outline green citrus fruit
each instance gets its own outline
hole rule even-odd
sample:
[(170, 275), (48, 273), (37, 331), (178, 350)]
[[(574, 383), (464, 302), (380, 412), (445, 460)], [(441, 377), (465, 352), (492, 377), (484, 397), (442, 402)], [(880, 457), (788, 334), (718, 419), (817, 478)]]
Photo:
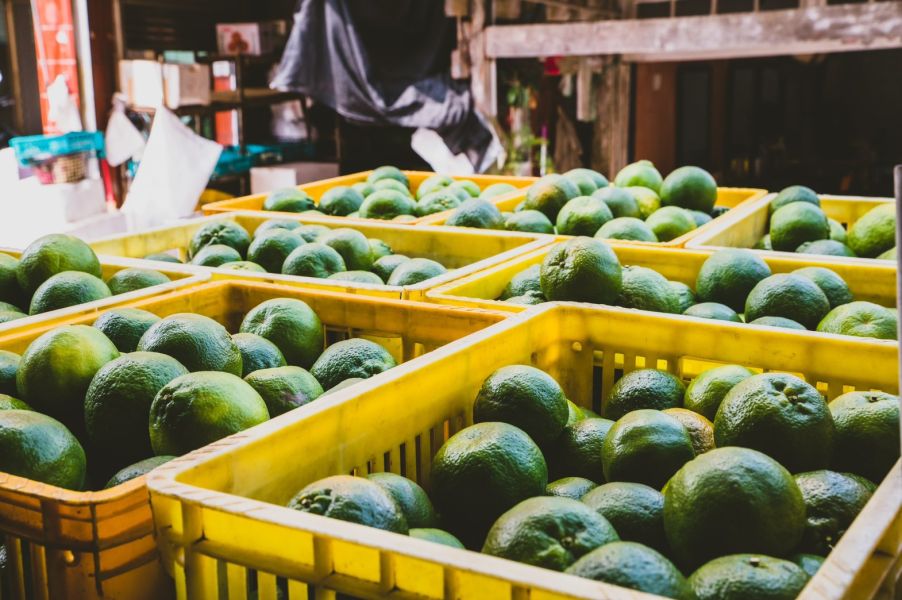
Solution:
[(605, 544), (619, 540), (617, 532), (605, 518), (578, 500), (558, 497), (537, 497), (524, 500), (500, 516), (490, 529), (482, 549), (483, 553), (561, 572), (586, 554)]
[(698, 600), (794, 600), (806, 585), (808, 577), (800, 567), (790, 561), (759, 554), (734, 554), (715, 559), (703, 565), (689, 577), (689, 584)]
[(262, 208), (265, 211), (269, 211), (299, 213), (317, 208), (312, 198), (305, 192), (292, 187), (272, 191), (265, 199)]
[(830, 310), (829, 300), (820, 288), (811, 280), (799, 275), (781, 273), (762, 279), (751, 291), (745, 301), (745, 317), (748, 322), (764, 316), (775, 316), (787, 318), (796, 321), (808, 329), (814, 329)]
[(611, 211), (602, 199), (588, 196), (580, 196), (567, 202), (558, 214), (556, 223), (557, 233), (561, 235), (574, 235), (593, 236), (602, 225), (613, 218)]
[(147, 269), (131, 268), (119, 270), (106, 283), (113, 295), (117, 295), (168, 283), (171, 281), (169, 277), (157, 271)]
[(392, 497), (401, 509), (409, 526), (419, 528), (426, 528), (433, 527), (437, 524), (438, 519), (431, 501), (422, 487), (408, 478), (389, 472), (380, 472), (369, 474), (366, 478), (380, 487)]
[(622, 284), (621, 291), (617, 304), (624, 307), (666, 313), (676, 313), (679, 302), (668, 280), (654, 270), (637, 266), (627, 266), (622, 269)]
[(474, 198), (465, 201), (455, 209), (446, 221), (445, 225), (451, 226), (468, 227), (486, 229), (504, 229), (504, 219), (497, 207), (484, 199)]
[(168, 462), (176, 457), (168, 455), (150, 457), (125, 467), (114, 474), (112, 478), (105, 484), (104, 489), (110, 489), (129, 481), (145, 475), (157, 467)]
[(393, 179), (401, 183), (406, 187), (409, 187), (409, 181), (407, 176), (401, 170), (394, 166), (380, 166), (372, 171), (367, 177), (367, 182), (371, 184), (384, 179)]
[(853, 295), (845, 281), (835, 272), (829, 269), (822, 267), (805, 267), (792, 271), (793, 274), (799, 275), (807, 278), (816, 284), (824, 293), (828, 300), (831, 309), (841, 305), (851, 303), (854, 299)]
[(617, 187), (606, 187), (598, 190), (592, 194), (593, 198), (600, 200), (608, 207), (613, 218), (622, 218), (626, 217), (637, 218), (641, 215), (638, 202), (634, 194), (625, 189)]
[(680, 315), (696, 303), (696, 296), (692, 289), (684, 283), (677, 281), (668, 281), (672, 292), (677, 297), (677, 311)]
[(740, 446), (761, 451), (775, 459), (792, 472), (812, 470), (829, 466), (835, 426), (825, 400), (814, 387), (795, 376), (783, 373), (762, 373), (748, 378), (735, 385), (725, 396), (714, 419), (716, 443), (718, 447)]
[(718, 409), (727, 393), (737, 384), (752, 376), (753, 372), (739, 365), (725, 365), (704, 371), (691, 381), (685, 392), (684, 401), (684, 407), (705, 417), (710, 421), (714, 420)]
[(694, 598), (688, 583), (682, 574), (666, 557), (649, 547), (635, 542), (619, 541), (606, 544), (585, 555), (566, 570), (566, 573), (639, 591), (675, 599), (688, 600)]
[(760, 317), (749, 322), (749, 324), (756, 325), (761, 325), (799, 330), (807, 330), (804, 326), (794, 320), (782, 317), (770, 316), (763, 317)]
[(383, 189), (375, 191), (366, 197), (359, 209), (359, 217), (384, 220), (390, 220), (402, 215), (414, 215), (416, 211), (416, 203), (409, 195), (394, 189)]
[(500, 299), (502, 300), (531, 293), (541, 294), (540, 269), (540, 265), (534, 265), (526, 269), (515, 275), (503, 290)]
[(614, 180), (614, 185), (621, 188), (625, 187), (638, 186), (648, 188), (659, 194), (663, 180), (659, 172), (650, 161), (642, 160), (626, 166), (618, 172)]
[(740, 316), (732, 309), (726, 305), (714, 302), (704, 302), (692, 306), (683, 313), (686, 316), (731, 322), (742, 323)]
[(683, 235), (695, 229), (696, 225), (691, 213), (684, 209), (676, 206), (664, 206), (646, 219), (646, 224), (652, 231), (660, 242), (665, 242), (670, 241)]
[(706, 170), (693, 166), (685, 166), (672, 171), (664, 180), (660, 189), (660, 196), (663, 206), (678, 206), (686, 209), (698, 211), (708, 214), (714, 207), (717, 197), (717, 185), (713, 177)]
[(463, 543), (450, 533), (441, 529), (431, 528), (412, 528), (408, 531), (410, 537), (443, 545), (460, 549), (465, 549)]
[(726, 305), (738, 313), (744, 310), (746, 299), (751, 291), (757, 284), (771, 275), (771, 269), (762, 259), (749, 250), (743, 249), (723, 249), (715, 252), (704, 262), (699, 270), (696, 281), (696, 290), (699, 301), (706, 302), (718, 302)]
[(73, 236), (61, 234), (51, 234), (38, 239), (28, 246), (20, 256), (16, 272), (18, 284), (26, 296), (31, 296), (39, 286), (54, 275), (68, 271), (77, 271), (86, 273), (99, 278), (102, 276), (99, 260), (93, 250), (84, 242)]
[(758, 552), (778, 556), (789, 553), (800, 542), (805, 526), (805, 504), (800, 490), (788, 471), (767, 455), (748, 448), (728, 447), (711, 450), (686, 463), (672, 478), (664, 491), (664, 525), (669, 545), (679, 562), (689, 568), (696, 567), (713, 558), (743, 552)]
[(416, 203), (416, 215), (421, 217), (457, 208), (461, 204), (461, 200), (455, 192), (449, 188), (444, 188), (432, 192), (424, 196)]
[(85, 396), (92, 379), (101, 367), (119, 356), (119, 352), (110, 340), (97, 329), (84, 325), (71, 325), (56, 328), (42, 335), (32, 342), (22, 356), (17, 375), (17, 396), (39, 411), (58, 419), (74, 432), (80, 434), (84, 428), (84, 404)]
[(257, 370), (245, 376), (245, 381), (260, 394), (266, 405), (270, 416), (274, 417), (309, 403), (323, 394), (323, 389), (319, 382), (307, 371), (299, 367), (289, 366), (281, 366)]
[(557, 214), (569, 200), (581, 195), (579, 188), (569, 180), (558, 174), (553, 174), (542, 177), (528, 188), (523, 208), (527, 210), (537, 210), (545, 214), (550, 221), (556, 221)]
[(820, 199), (814, 190), (805, 186), (795, 185), (783, 189), (773, 197), (769, 205), (769, 214), (773, 214), (778, 209), (786, 205), (796, 202), (806, 202), (816, 206), (820, 207)]
[(19, 306), (25, 306), (25, 295), (17, 279), (17, 272), (19, 261), (8, 254), (0, 253), (0, 302), (4, 302)]
[(583, 477), (595, 482), (604, 482), (602, 455), (602, 449), (605, 438), (614, 422), (608, 419), (589, 417), (567, 425), (547, 451), (548, 469), (557, 477), (574, 476)]
[(825, 556), (833, 549), (872, 496), (872, 490), (855, 476), (828, 470), (816, 470), (795, 475), (795, 480), (801, 491), (806, 507), (806, 526), (802, 541), (798, 550), (804, 552)]
[(86, 393), (84, 404), (84, 419), (91, 452), (104, 466), (108, 474), (153, 454), (149, 432), (149, 416), (151, 404), (159, 391), (174, 379), (188, 373), (187, 369), (172, 357), (152, 352), (134, 352), (122, 356), (106, 364), (96, 373)]
[(799, 553), (789, 557), (789, 560), (801, 568), (809, 578), (813, 578), (825, 561), (824, 557), (811, 554)]
[(678, 377), (665, 371), (654, 369), (638, 369), (624, 375), (614, 384), (604, 405), (603, 410), (604, 416), (609, 419), (616, 420), (630, 412), (641, 409), (652, 409), (659, 410), (682, 406), (685, 392), (685, 387)]
[(818, 240), (805, 242), (794, 251), (798, 253), (848, 257), (856, 257), (856, 254), (847, 246), (843, 243), (830, 239), (822, 239)]
[(565, 477), (548, 483), (546, 487), (545, 494), (551, 496), (568, 498), (579, 500), (598, 485), (596, 483), (588, 479), (580, 477)]
[(511, 231), (516, 231), (547, 234), (553, 234), (555, 231), (554, 225), (542, 212), (535, 210), (523, 210), (525, 211), (516, 212), (507, 217), (504, 222), (504, 229)]
[(324, 244), (313, 242), (296, 247), (287, 257), (282, 266), (282, 274), (319, 278), (326, 278), (336, 273), (342, 272), (347, 270), (343, 257), (333, 248)]
[(343, 381), (350, 378), (366, 379), (390, 369), (398, 364), (387, 350), (374, 342), (359, 338), (353, 338), (335, 343), (328, 347), (318, 358), (310, 369), (310, 373), (320, 382), (324, 390), (329, 390)]
[(394, 269), (386, 284), (391, 285), (400, 286), (413, 285), (440, 276), (447, 272), (444, 266), (437, 262), (426, 258), (415, 258), (404, 261)]
[(895, 246), (896, 212), (895, 203), (886, 203), (873, 208), (859, 219), (849, 228), (847, 236), (847, 244), (858, 256), (870, 258), (876, 257)]
[(242, 257), (238, 251), (231, 247), (221, 244), (211, 244), (203, 247), (195, 253), (191, 260), (191, 264), (199, 266), (214, 267), (218, 267), (226, 263), (242, 261)]
[(611, 220), (603, 224), (594, 235), (595, 238), (602, 239), (613, 239), (637, 241), (650, 242), (658, 242), (658, 238), (648, 225), (643, 221), (637, 218), (631, 217), (619, 217)]
[(874, 482), (880, 482), (899, 458), (900, 454), (899, 423), (899, 397), (882, 392), (854, 391), (839, 396), (828, 404), (835, 426), (834, 451), (831, 464), (834, 469), (858, 474)]
[(0, 471), (32, 480), (72, 490), (81, 490), (85, 482), (86, 460), (84, 451), (75, 436), (60, 422), (46, 415), (28, 410), (2, 410), (0, 414)]
[(805, 242), (829, 239), (830, 230), (826, 215), (818, 206), (807, 202), (795, 202), (785, 205), (775, 211), (771, 217), (769, 234), (773, 250), (793, 252)]
[(407, 534), (408, 525), (401, 509), (392, 497), (381, 487), (375, 483), (364, 478), (345, 475), (336, 475), (314, 482), (301, 489), (290, 501), (288, 505), (291, 509), (367, 526), (396, 533)]
[(339, 216), (345, 216), (359, 209), (365, 199), (359, 191), (347, 186), (337, 186), (324, 192), (320, 198), (318, 206), (319, 210), (328, 215)]
[(505, 183), (496, 183), (488, 186), (480, 193), (479, 197), (483, 199), (488, 200), (504, 195), (508, 194), (517, 190), (517, 188), (511, 184)]
[(181, 455), (268, 420), (269, 416), (266, 405), (258, 393), (239, 377), (230, 373), (205, 371), (185, 374), (171, 381), (161, 389), (152, 402), (149, 428), (152, 447), (156, 454)]
[(540, 268), (540, 278), (543, 295), (549, 300), (561, 300), (591, 302), (605, 304), (615, 304), (619, 296), (622, 285), (622, 270), (617, 256), (609, 246), (600, 240), (583, 237), (577, 237), (566, 242), (553, 246), (544, 259)]
[(29, 314), (34, 315), (111, 297), (111, 291), (102, 280), (87, 273), (75, 271), (65, 271), (52, 276), (39, 286), (32, 297)]
[(372, 271), (375, 274), (384, 282), (388, 281), (395, 270), (402, 264), (410, 260), (409, 256), (398, 254), (393, 254), (388, 256), (384, 256), (374, 261)]
[(703, 415), (685, 408), (669, 408), (662, 411), (664, 413), (677, 419), (686, 429), (690, 436), (695, 454), (698, 455), (711, 450), (715, 447), (714, 430), (713, 423)]
[(543, 494), (547, 483), (547, 467), (543, 456), (536, 443), (524, 432), (508, 423), (477, 423), (462, 430), (447, 440), (433, 458), (431, 481), (432, 498), (447, 525), (470, 547), (481, 544), (488, 529), (499, 516), (525, 499)]
[(361, 232), (347, 228), (338, 228), (320, 238), (319, 242), (333, 249), (341, 255), (348, 270), (370, 270), (374, 261), (368, 239)]
[(614, 423), (604, 441), (602, 454), (605, 479), (609, 481), (631, 481), (645, 484), (660, 490), (670, 477), (695, 456), (689, 432), (678, 420), (658, 410), (640, 409), (626, 414)]
[(561, 435), (568, 418), (568, 407), (565, 395), (559, 384), (545, 372), (527, 365), (511, 365), (497, 370), (485, 379), (476, 397), (473, 407), (473, 422), (505, 422), (522, 429), (541, 447), (546, 447)]
[(234, 261), (232, 262), (223, 263), (220, 267), (221, 269), (239, 271), (245, 272), (266, 273), (266, 270), (261, 266), (256, 263), (249, 261)]
[(290, 231), (299, 229), (302, 225), (300, 221), (289, 219), (268, 219), (259, 225), (253, 232), (254, 237), (257, 237), (272, 229), (285, 229)]
[(661, 201), (657, 193), (653, 190), (645, 187), (637, 186), (624, 188), (632, 194), (636, 200), (639, 208), (639, 219), (645, 219), (656, 211), (661, 208)]
[(18, 354), (0, 349), (0, 393), (9, 395), (13, 395), (17, 394), (16, 383), (16, 375), (20, 365), (21, 358)]
[(607, 519), (614, 527), (622, 540), (642, 543), (661, 552), (668, 552), (663, 520), (664, 496), (658, 491), (646, 485), (630, 482), (612, 482), (596, 487), (582, 497), (581, 501)]
[[(246, 254), (251, 241), (248, 232), (241, 226), (229, 220), (205, 224), (194, 233), (188, 245), (188, 255), (191, 259), (204, 247), (212, 245), (224, 245), (232, 248), (243, 258)], [(256, 235), (260, 234), (259, 228)]]
[(270, 369), (287, 365), (285, 359), (278, 347), (270, 341), (258, 335), (250, 333), (238, 333), (232, 335), (232, 340), (240, 351), (242, 359), (242, 377), (246, 377), (250, 374), (262, 369)]
[(248, 248), (247, 259), (252, 262), (256, 263), (271, 273), (281, 273), (283, 265), (290, 254), (297, 248), (305, 244), (305, 240), (296, 232), (283, 229), (272, 229), (259, 236), (255, 237)]
[(304, 301), (287, 298), (277, 298), (263, 302), (247, 313), (240, 327), (241, 333), (252, 333), (262, 336), (275, 344), (280, 349), (288, 364), (309, 369), (323, 351), (324, 343), (323, 325), (316, 313)]
[(151, 326), (161, 320), (157, 315), (141, 309), (128, 308), (106, 310), (92, 325), (109, 338), (120, 352), (126, 353), (135, 351), (140, 339)]
[(856, 301), (836, 307), (828, 313), (817, 325), (817, 331), (862, 337), (897, 340), (897, 311), (864, 301)]
[(204, 371), (221, 371), (237, 375), (242, 374), (242, 358), (240, 350), (224, 327), (213, 319), (198, 314), (188, 313), (181, 313), (166, 317), (150, 326), (139, 341), (137, 350), (147, 352), (158, 352), (175, 358), (191, 372)]

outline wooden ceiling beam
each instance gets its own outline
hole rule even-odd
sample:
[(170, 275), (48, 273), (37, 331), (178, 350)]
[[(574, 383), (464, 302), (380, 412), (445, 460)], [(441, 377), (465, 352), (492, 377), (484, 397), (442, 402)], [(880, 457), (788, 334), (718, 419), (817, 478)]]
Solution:
[(556, 56), (625, 55), (626, 59), (641, 62), (736, 58), (902, 48), (902, 1), (879, 2), (815, 7), (788, 10), (672, 18), (615, 20), (527, 25), (488, 26), (485, 30), (486, 57), (493, 59)]

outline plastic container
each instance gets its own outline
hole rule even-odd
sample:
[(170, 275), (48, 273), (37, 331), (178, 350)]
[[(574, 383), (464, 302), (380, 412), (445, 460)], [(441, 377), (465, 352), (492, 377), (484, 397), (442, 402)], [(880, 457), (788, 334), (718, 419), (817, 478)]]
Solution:
[[(752, 248), (768, 231), (769, 221), (769, 204), (774, 195), (772, 194), (746, 204), (741, 210), (733, 211), (712, 222), (714, 226), (701, 231), (690, 240), (686, 246), (695, 249), (706, 249), (728, 247)], [(893, 202), (893, 198), (873, 198), (844, 196), (820, 195), (821, 207), (827, 216), (841, 223), (846, 229), (870, 210), (879, 205)], [(793, 257), (805, 260), (813, 259), (837, 263), (896, 264), (892, 261), (879, 261), (875, 259), (842, 257), (778, 251), (754, 250), (759, 255), (773, 257)]]
[[(366, 171), (299, 185), (298, 189), (307, 192), (317, 203), (323, 193), (336, 186), (349, 186), (366, 180), (371, 171)], [(207, 204), (201, 208), (206, 215), (239, 210), (244, 211), (250, 210), (261, 211), (267, 194), (257, 194), (220, 202)], [(497, 176), (492, 175), (473, 175), (452, 178), (472, 180), (482, 189), (494, 183), (509, 183), (519, 188), (526, 188), (537, 179), (532, 177)], [(381, 220), (311, 215), (305, 216), (305, 220), (311, 223), (319, 223), (335, 221), (346, 223), (352, 221), (385, 223)], [(420, 183), (436, 173), (417, 171), (404, 171), (409, 180), (412, 190), (416, 190)], [(408, 225), (420, 223), (426, 216), (407, 221), (395, 222)], [(265, 212), (272, 217), (283, 217), (294, 213)]]
[(14, 150), (20, 165), (26, 167), (36, 162), (43, 162), (51, 158), (70, 155), (95, 152), (102, 156), (104, 149), (104, 138), (102, 132), (73, 132), (65, 134), (52, 136), (45, 135), (23, 136), (12, 138), (9, 143)]
[[(180, 598), (223, 598), (256, 587), (259, 598), (273, 599), (286, 588), (301, 595), (334, 590), (354, 596), (444, 599), (527, 598), (594, 598), (638, 600), (651, 597), (629, 590), (286, 508), (287, 501), (301, 487), (327, 475), (392, 471), (414, 479), (429, 488), (432, 456), (449, 436), (472, 423), (472, 402), (483, 380), (496, 369), (510, 364), (533, 364), (559, 380), (570, 400), (597, 411), (616, 379), (637, 368), (656, 366), (689, 379), (705, 368), (725, 362), (801, 374), (830, 398), (852, 389), (877, 389), (897, 393), (897, 347), (832, 336), (816, 339), (776, 330), (724, 328), (712, 324), (677, 321), (621, 309), (601, 310), (578, 304), (556, 304), (537, 308), (444, 347), (425, 357), (373, 378), (359, 386), (169, 463), (148, 476), (159, 541), (177, 558), (176, 579)], [(869, 598), (900, 553), (901, 471), (897, 465), (800, 598)]]
[[(531, 266), (542, 263), (552, 246), (548, 246), (477, 273), (434, 288), (426, 293), (428, 301), (444, 304), (521, 312), (529, 307), (496, 300), (514, 275)], [(782, 254), (762, 257), (774, 273), (784, 273), (808, 266), (821, 266), (833, 270), (846, 281), (857, 300), (865, 300), (885, 306), (896, 306), (896, 263), (885, 261), (869, 265), (833, 263), (814, 255)], [(622, 264), (651, 268), (670, 280), (682, 281), (694, 289), (698, 273), (702, 265), (716, 250), (669, 249), (642, 247), (610, 243)], [(666, 315), (671, 319), (699, 321), (695, 318), (673, 315)]]
[[(752, 188), (718, 188), (716, 206), (726, 207), (731, 209), (735, 209), (767, 194), (767, 190)], [(691, 239), (710, 228), (713, 224), (721, 221), (725, 216), (721, 216), (698, 228), (668, 242), (649, 242), (627, 241), (622, 242), (635, 245), (655, 247), (683, 247)], [(526, 197), (525, 191), (501, 196), (495, 199), (494, 203), (501, 212), (512, 212)], [(453, 211), (446, 211), (441, 213), (430, 215), (419, 220), (417, 224), (432, 225), (444, 225)]]
[[(534, 234), (425, 227), (419, 227), (413, 230), (408, 226), (385, 222), (363, 221), (344, 223), (333, 219), (324, 224), (330, 228), (351, 227), (368, 237), (381, 239), (391, 246), (396, 253), (414, 257), (426, 257), (437, 261), (450, 269), (448, 273), (413, 285), (403, 286), (379, 285), (284, 275), (195, 267), (214, 274), (214, 278), (236, 278), (283, 283), (311, 285), (322, 289), (377, 296), (416, 300), (422, 300), (427, 290), (461, 277), (504, 262), (525, 253), (551, 243), (553, 237)], [(202, 218), (137, 234), (130, 234), (103, 239), (90, 244), (99, 255), (140, 258), (152, 253), (172, 252), (184, 260), (187, 256), (186, 249), (195, 232), (203, 226), (212, 222), (229, 221), (239, 224), (252, 234), (264, 222), (273, 218), (273, 213), (248, 212), (244, 211)], [(308, 219), (293, 214), (284, 218), (310, 223)]]
[[(164, 571), (153, 538), (152, 516), (143, 477), (100, 492), (75, 492), (0, 473), (0, 537), (6, 541), (8, 566), (0, 572), (0, 591), (4, 598), (25, 599), (86, 598), (90, 599), (155, 600), (172, 596), (173, 585)], [(366, 337), (384, 344), (400, 363), (504, 319), (504, 314), (362, 297), (262, 283), (223, 281), (183, 289), (173, 294), (129, 302), (127, 306), (148, 310), (162, 317), (181, 312), (194, 312), (214, 318), (235, 332), (246, 312), (261, 302), (272, 298), (289, 297), (303, 300), (315, 310), (325, 325), (329, 343), (350, 337)], [(57, 325), (40, 324), (0, 335), (0, 349), (22, 353), (32, 340)], [(102, 310), (69, 317), (67, 324), (91, 324)]]
[[(207, 281), (211, 278), (210, 274), (198, 269), (162, 262), (137, 261), (122, 258), (100, 257), (102, 277), (104, 281), (120, 270), (127, 268), (136, 268), (153, 269), (169, 277), (171, 282), (95, 301), (61, 309), (55, 310), (0, 324), (0, 337), (6, 332), (16, 329), (26, 328), (39, 323), (58, 323), (84, 313), (94, 314), (97, 310), (131, 301), (135, 299), (167, 293), (188, 286)], [(21, 251), (0, 247), (0, 254), (7, 254), (19, 259)]]

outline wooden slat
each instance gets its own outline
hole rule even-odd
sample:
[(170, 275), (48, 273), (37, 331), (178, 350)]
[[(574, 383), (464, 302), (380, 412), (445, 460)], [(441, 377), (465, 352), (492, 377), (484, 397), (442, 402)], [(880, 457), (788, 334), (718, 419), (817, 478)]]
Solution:
[(484, 29), (486, 59), (562, 56), (605, 55), (623, 54), (636, 61), (674, 61), (692, 59), (728, 58), (902, 48), (902, 2), (889, 1), (876, 3), (827, 6), (788, 10), (657, 19), (635, 19), (550, 24), (493, 26)]

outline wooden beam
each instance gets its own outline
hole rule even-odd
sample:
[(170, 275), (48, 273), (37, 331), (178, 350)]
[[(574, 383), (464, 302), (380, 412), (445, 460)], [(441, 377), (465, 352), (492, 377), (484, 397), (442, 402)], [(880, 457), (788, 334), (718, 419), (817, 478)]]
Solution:
[(492, 26), (485, 29), (485, 50), (490, 59), (554, 56), (625, 55), (628, 60), (643, 62), (786, 55), (896, 48), (902, 47), (902, 1), (886, 1), (866, 4), (837, 5), (768, 12), (636, 20), (618, 20), (553, 24)]

